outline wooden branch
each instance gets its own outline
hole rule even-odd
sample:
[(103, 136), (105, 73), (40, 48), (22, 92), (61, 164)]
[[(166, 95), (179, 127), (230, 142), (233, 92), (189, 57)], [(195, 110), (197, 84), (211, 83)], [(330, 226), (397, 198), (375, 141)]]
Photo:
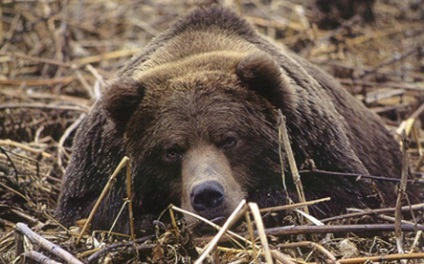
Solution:
[(218, 242), (224, 234), (238, 219), (236, 217), (240, 215), (239, 213), (242, 211), (246, 210), (246, 201), (242, 200), (236, 208), (228, 218), (222, 227), (209, 243), (203, 250), (201, 254), (197, 260), (193, 263), (198, 264), (202, 263), (205, 259), (216, 246)]
[(114, 182), (115, 179), (124, 166), (128, 165), (129, 158), (125, 156), (118, 165), (113, 173), (109, 179), (102, 192), (99, 197), (90, 213), (90, 214), (81, 231), (76, 241), (76, 244), (78, 244), (82, 237), (85, 233), (87, 230), (89, 225), (94, 217), (95, 214), (101, 203), (106, 195), (108, 191), (112, 186)]
[(345, 264), (364, 263), (368, 263), (376, 261), (380, 263), (383, 261), (392, 261), (405, 259), (415, 259), (419, 260), (420, 259), (424, 259), (424, 253), (412, 253), (408, 254), (394, 254), (383, 256), (374, 256), (362, 257), (347, 259), (343, 259), (339, 260), (339, 264)]
[[(359, 212), (349, 213), (345, 214), (327, 218), (321, 220), (322, 223), (338, 220), (366, 215), (377, 215), (385, 213), (393, 213), (395, 210), (395, 208), (382, 208), (380, 209), (348, 209), (351, 210), (356, 210)], [(401, 207), (402, 212), (407, 212), (413, 210), (423, 210), (424, 208), (424, 203), (419, 203), (421, 204), (409, 205)]]
[[(285, 122), (285, 117), (282, 113), (281, 110), (278, 110), (280, 124), (279, 125), (279, 131), (281, 131), (282, 138), (284, 150), (288, 160), (291, 172), (296, 188), (299, 201), (300, 202), (306, 202), (306, 200), (301, 179), (294, 157), (293, 152), (291, 148), (289, 137)], [(301, 209), (307, 214), (309, 214), (309, 211), (307, 206), (306, 206)], [(284, 168), (280, 169), (284, 170)]]
[[(298, 172), (303, 176), (308, 176), (308, 174), (319, 174), (325, 176), (333, 176), (344, 177), (365, 178), (372, 179), (378, 181), (398, 182), (402, 181), (398, 178), (394, 178), (381, 176), (368, 175), (364, 175), (356, 173), (336, 172), (317, 169), (313, 169), (309, 170), (302, 170)], [(414, 182), (418, 180), (406, 180), (409, 182)], [(418, 181), (419, 182), (423, 182), (419, 180)]]
[(22, 255), (26, 258), (29, 258), (34, 260), (38, 262), (38, 263), (47, 264), (60, 264), (62, 263), (52, 260), (43, 254), (33, 250), (31, 250), (26, 252)]
[(15, 229), (27, 237), (28, 237), (31, 242), (39, 246), (53, 254), (64, 260), (68, 263), (73, 264), (84, 264), (68, 252), (63, 249), (57, 245), (47, 240), (36, 233), (29, 228), (26, 224), (22, 223), (18, 223), (15, 225)]
[(296, 242), (280, 244), (276, 247), (279, 248), (291, 248), (304, 247), (308, 247), (316, 250), (323, 254), (323, 255), (327, 257), (328, 260), (332, 263), (340, 264), (339, 263), (335, 256), (321, 245), (317, 243), (309, 241), (302, 241), (300, 242)]
[[(280, 236), (284, 235), (303, 234), (333, 233), (347, 233), (352, 232), (389, 231), (395, 231), (395, 224), (361, 224), (359, 225), (349, 225), (327, 226), (294, 226), (278, 227), (266, 229), (267, 235)], [(403, 224), (401, 226), (401, 230), (405, 232), (415, 232), (418, 230), (424, 230), (424, 227), (417, 227), (413, 225)]]

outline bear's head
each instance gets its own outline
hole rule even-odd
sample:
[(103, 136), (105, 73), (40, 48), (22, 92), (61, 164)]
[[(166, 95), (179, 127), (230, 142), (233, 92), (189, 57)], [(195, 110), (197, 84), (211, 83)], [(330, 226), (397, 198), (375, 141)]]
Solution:
[(162, 211), (170, 202), (209, 219), (229, 215), (241, 200), (259, 188), (281, 183), (278, 149), (278, 134), (276, 109), (282, 109), (284, 113), (296, 108), (294, 94), (279, 67), (268, 55), (257, 52), (253, 54), (243, 54), (224, 52), (212, 52), (194, 56), (175, 62), (171, 62), (113, 81), (102, 99), (102, 104), (124, 138), (126, 152), (132, 163), (134, 191), (136, 204), (140, 204), (142, 213), (156, 214)]

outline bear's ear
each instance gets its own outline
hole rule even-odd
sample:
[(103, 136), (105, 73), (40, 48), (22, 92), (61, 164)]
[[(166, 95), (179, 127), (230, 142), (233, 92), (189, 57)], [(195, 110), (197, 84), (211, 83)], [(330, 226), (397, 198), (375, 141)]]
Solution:
[(289, 112), (295, 108), (295, 94), (287, 79), (283, 75), (280, 66), (268, 55), (264, 53), (259, 53), (255, 54), (249, 55), (239, 62), (236, 69), (236, 74), (245, 86), (267, 99), (271, 104), (285, 112)]
[(144, 88), (141, 83), (139, 83), (129, 78), (119, 78), (111, 83), (102, 97), (102, 104), (108, 116), (114, 121), (118, 128), (124, 128), (135, 110), (140, 103), (143, 98), (144, 94)]

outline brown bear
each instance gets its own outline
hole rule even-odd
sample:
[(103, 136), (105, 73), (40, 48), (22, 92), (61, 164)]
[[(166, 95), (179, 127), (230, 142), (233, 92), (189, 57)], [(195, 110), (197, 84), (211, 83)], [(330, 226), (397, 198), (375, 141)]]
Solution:
[[(197, 8), (150, 43), (141, 54), (130, 61), (110, 84), (108, 88), (81, 125), (75, 139), (73, 154), (65, 175), (57, 211), (58, 218), (66, 225), (71, 225), (78, 219), (87, 217), (112, 172), (125, 154), (131, 159), (134, 212), (137, 224), (156, 216), (171, 203), (210, 219), (228, 216), (243, 197), (262, 206), (278, 205), (285, 202), (285, 195), (282, 191), (278, 136), (278, 108), (284, 114), (295, 158), (298, 165), (311, 158), (318, 169), (399, 178), (401, 165), (401, 153), (398, 144), (386, 129), (378, 117), (357, 101), (331, 77), (300, 57), (260, 36), (247, 22), (231, 11), (219, 6)], [(312, 213), (318, 217), (338, 214), (347, 207), (378, 207), (385, 198), (390, 204), (395, 198), (394, 185), (377, 183), (376, 189), (365, 179), (357, 181), (352, 178), (316, 175), (309, 175), (302, 178), (307, 199), (331, 196), (331, 202), (311, 208)], [(98, 229), (109, 229), (116, 217), (126, 196), (125, 179), (121, 174), (115, 185), (101, 205), (93, 220), (92, 227)], [(126, 232), (128, 219), (124, 214), (114, 230)]]

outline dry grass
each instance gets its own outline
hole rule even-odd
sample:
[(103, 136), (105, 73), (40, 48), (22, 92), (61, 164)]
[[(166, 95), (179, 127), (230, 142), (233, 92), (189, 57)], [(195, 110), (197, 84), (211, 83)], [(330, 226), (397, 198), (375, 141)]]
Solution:
[[(150, 39), (168, 27), (172, 21), (203, 1), (175, 1), (167, 0), (149, 1), (123, 0), (117, 1), (3, 0), (0, 8), (0, 263), (24, 263), (23, 252), (30, 258), (36, 258), (31, 253), (40, 252), (52, 259), (60, 260), (50, 252), (14, 234), (15, 223), (24, 222), (44, 238), (62, 247), (79, 259), (90, 263), (177, 262), (193, 263), (212, 238), (195, 238), (181, 223), (158, 229), (157, 235), (137, 239), (134, 243), (118, 236), (107, 236), (101, 232), (84, 235), (79, 246), (75, 242), (79, 229), (64, 230), (51, 215), (59, 192), (60, 181), (69, 158), (72, 139), (77, 126), (101, 92), (105, 83), (128, 58), (140, 51)], [(291, 48), (336, 76), (346, 88), (384, 118), (389, 129), (407, 128), (411, 142), (409, 153), (412, 169), (422, 180), (423, 144), (424, 137), (422, 131), (424, 92), (424, 6), (415, 0), (402, 1), (386, 0), (377, 1), (374, 7), (375, 23), (364, 23), (359, 16), (339, 21), (339, 26), (325, 30), (314, 26), (327, 17), (341, 18), (337, 12), (320, 14), (310, 1), (291, 0), (283, 1), (241, 0), (242, 15), (255, 25), (261, 32)], [(246, 219), (248, 239), (228, 238), (228, 232), (223, 237), (226, 243), (210, 246), (213, 252), (205, 258), (211, 262), (232, 263), (264, 262), (271, 258), (278, 263), (312, 263), (323, 262), (364, 263), (363, 257), (375, 257), (386, 263), (380, 256), (389, 255), (393, 261), (406, 256), (416, 259), (414, 263), (424, 263), (424, 239), (421, 231), (406, 232), (403, 246), (407, 255), (399, 256), (394, 233), (383, 228), (365, 232), (357, 232), (368, 227), (358, 226), (352, 230), (343, 225), (364, 222), (385, 224), (393, 221), (368, 213), (333, 219), (328, 229), (280, 229), (268, 235), (268, 243), (264, 237), (265, 230), (253, 235), (258, 213), (252, 206), (245, 205), (241, 211), (253, 210), (256, 220)], [(416, 217), (423, 224), (423, 205), (415, 211)], [(388, 217), (394, 213), (384, 212)]]

